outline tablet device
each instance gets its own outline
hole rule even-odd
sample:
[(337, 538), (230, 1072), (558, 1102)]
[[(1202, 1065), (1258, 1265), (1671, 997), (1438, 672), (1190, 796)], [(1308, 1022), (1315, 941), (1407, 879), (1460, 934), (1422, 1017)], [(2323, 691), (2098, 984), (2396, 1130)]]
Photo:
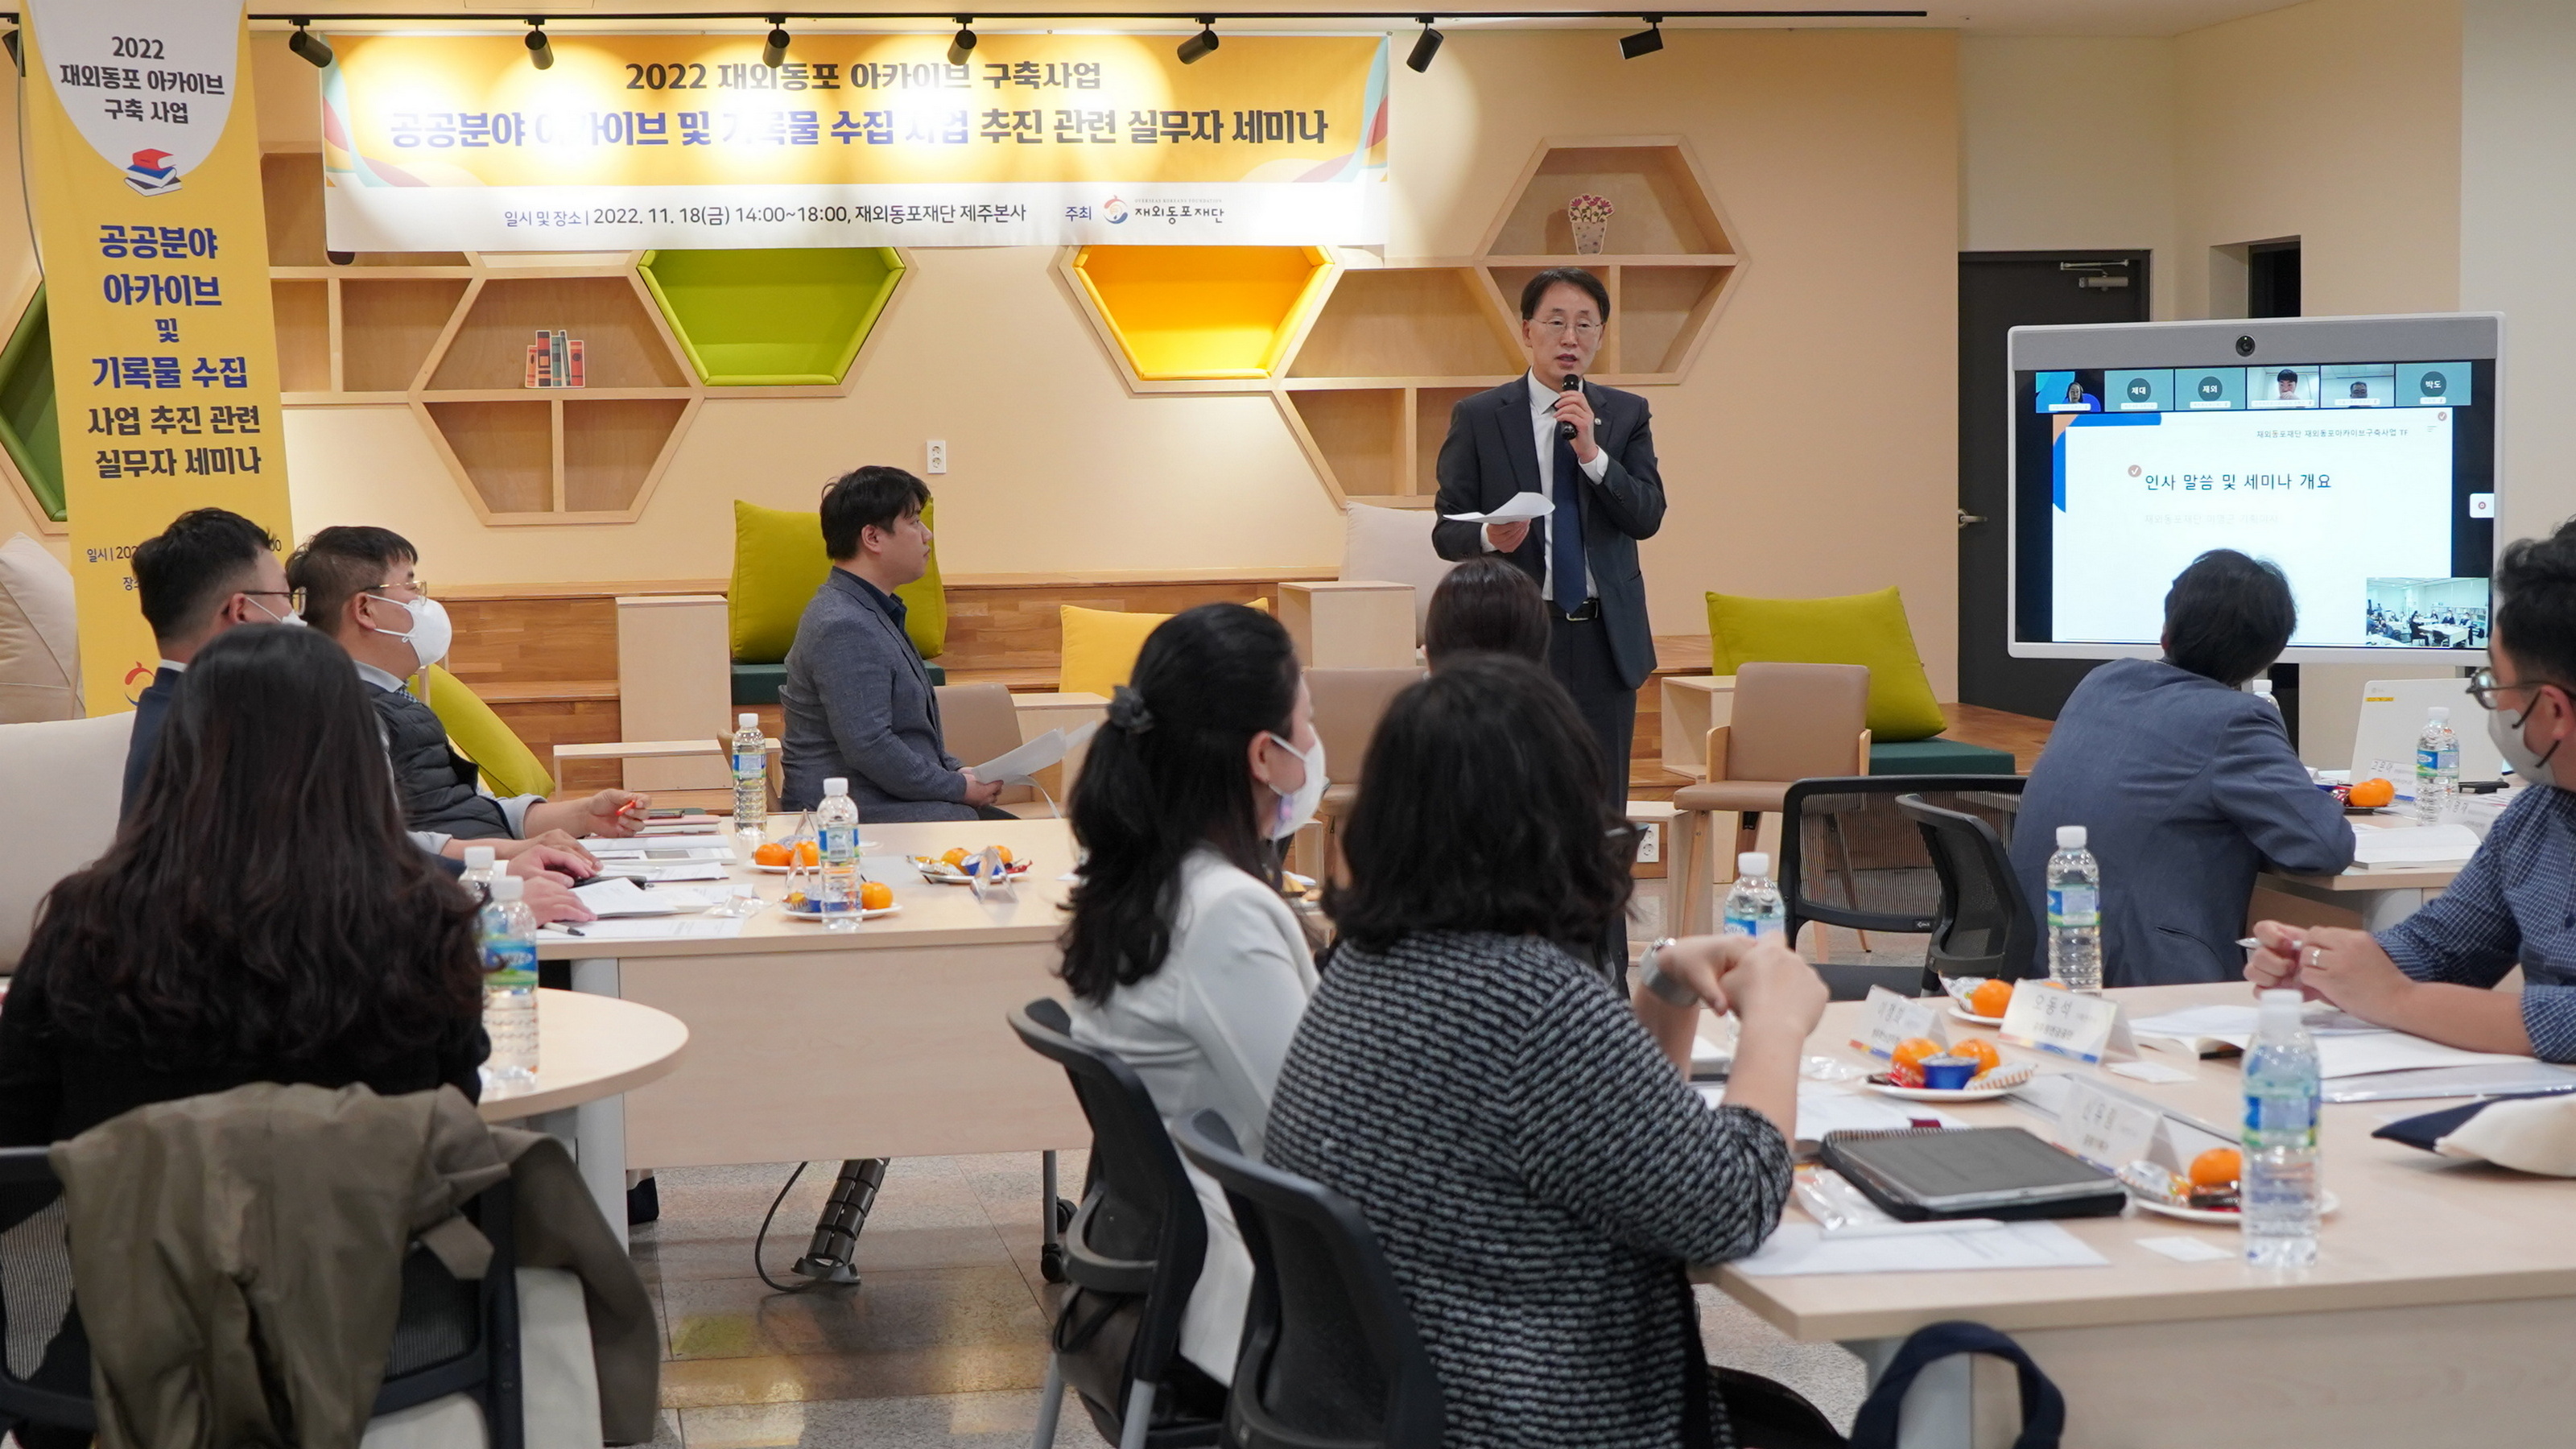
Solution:
[(2114, 1177), (2020, 1127), (1828, 1132), (1822, 1141), (1822, 1159), (1890, 1214), (1907, 1222), (1946, 1217), (2035, 1218), (2115, 1215), (2125, 1208), (2127, 1194)]

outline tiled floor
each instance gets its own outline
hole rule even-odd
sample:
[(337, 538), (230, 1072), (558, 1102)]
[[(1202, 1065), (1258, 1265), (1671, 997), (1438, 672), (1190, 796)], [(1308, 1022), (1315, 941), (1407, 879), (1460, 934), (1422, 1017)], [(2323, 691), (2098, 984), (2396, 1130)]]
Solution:
[[(1039, 1270), (1040, 1162), (1032, 1155), (897, 1160), (859, 1244), (860, 1287), (781, 1294), (762, 1284), (752, 1265), (753, 1236), (793, 1164), (670, 1170), (660, 1174), (661, 1220), (634, 1231), (634, 1252), (665, 1326), (663, 1444), (691, 1449), (758, 1449), (762, 1446), (868, 1449), (1026, 1445), (1033, 1430), (1043, 1375), (1046, 1292)], [(1795, 1344), (1712, 1290), (1701, 1289), (1703, 1334), (1713, 1359), (1789, 1383), (1846, 1426), (1862, 1392), (1860, 1364), (1837, 1346)], [(763, 1260), (775, 1280), (798, 1283), (787, 1267), (801, 1254), (838, 1163), (812, 1164), (778, 1208)], [(1056, 1441), (1069, 1449), (1102, 1449), (1102, 1442), (1078, 1409), (1067, 1408)], [(1081, 1181), (1082, 1155), (1067, 1153), (1061, 1170), (1068, 1185)]]

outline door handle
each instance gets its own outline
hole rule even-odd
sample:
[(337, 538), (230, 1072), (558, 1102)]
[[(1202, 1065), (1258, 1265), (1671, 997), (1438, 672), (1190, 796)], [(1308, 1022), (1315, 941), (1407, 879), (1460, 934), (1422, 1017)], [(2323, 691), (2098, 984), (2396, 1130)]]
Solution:
[(1964, 509), (1959, 509), (1957, 513), (1957, 524), (1961, 527), (1985, 523), (1989, 521), (1986, 517), (1969, 513)]

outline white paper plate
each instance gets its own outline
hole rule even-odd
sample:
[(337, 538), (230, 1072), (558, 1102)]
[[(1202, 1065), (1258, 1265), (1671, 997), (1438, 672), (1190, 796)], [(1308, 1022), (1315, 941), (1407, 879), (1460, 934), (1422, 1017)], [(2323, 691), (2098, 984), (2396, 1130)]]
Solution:
[[(781, 913), (792, 919), (821, 922), (825, 918), (820, 912), (795, 909), (781, 903), (779, 907)], [(888, 907), (864, 910), (860, 914), (862, 919), (874, 919), (900, 913), (903, 908), (899, 903)]]
[(1947, 1103), (1973, 1102), (1999, 1099), (2027, 1084), (2029, 1077), (2005, 1087), (1946, 1090), (1902, 1087), (1889, 1084), (1865, 1083), (1869, 1090), (1885, 1095), (1906, 1100)]
[[(933, 883), (955, 885), (971, 885), (980, 878), (955, 869), (938, 860), (915, 857), (909, 860), (924, 880)], [(1028, 876), (1033, 862), (1024, 858), (1004, 868), (1001, 879), (1016, 880)]]
[(1968, 1011), (1954, 1000), (1950, 1005), (1948, 1014), (1953, 1018), (1981, 1025), (1999, 1027), (2003, 1024), (2004, 1018), (1981, 1016)]
[[(2132, 1192), (2129, 1199), (2135, 1206), (2149, 1212), (2181, 1220), (2215, 1225), (2238, 1226), (2243, 1221), (2240, 1211), (2199, 1209), (2168, 1204), (2144, 1197)], [(2339, 1209), (2339, 1198), (2330, 1190), (2323, 1194), (2320, 1203), (2320, 1215), (2332, 1214)]]

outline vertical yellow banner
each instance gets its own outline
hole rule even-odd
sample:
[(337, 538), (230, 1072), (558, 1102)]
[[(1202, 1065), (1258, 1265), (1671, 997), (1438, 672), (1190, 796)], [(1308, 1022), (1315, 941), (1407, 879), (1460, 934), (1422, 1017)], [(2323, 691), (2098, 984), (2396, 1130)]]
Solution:
[(225, 506), (288, 541), (291, 528), (247, 26), (241, 5), (134, 0), (32, 0), (26, 31), (26, 164), (47, 291), (86, 706), (93, 715), (125, 710), (150, 680), (157, 652), (138, 607), (129, 562), (134, 546), (192, 507)]

